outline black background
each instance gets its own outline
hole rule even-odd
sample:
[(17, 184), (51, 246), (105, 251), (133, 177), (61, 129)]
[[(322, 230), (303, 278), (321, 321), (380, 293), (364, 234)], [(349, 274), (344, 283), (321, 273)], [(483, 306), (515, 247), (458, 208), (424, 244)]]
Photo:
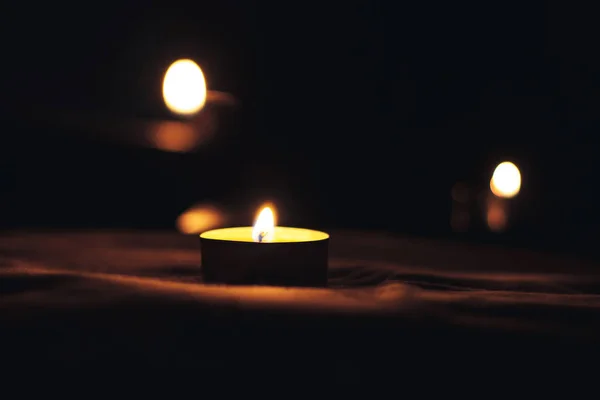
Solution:
[[(247, 213), (246, 225), (262, 200), (276, 202), (281, 224), (321, 228), (376, 229), (411, 235), (493, 242), (587, 255), (594, 254), (599, 219), (596, 205), (599, 63), (593, 10), (551, 2), (465, 3), (421, 2), (413, 4), (371, 1), (276, 3), (231, 1), (157, 3), (125, 1), (119, 3), (7, 5), (2, 14), (0, 85), (3, 123), (0, 132), (0, 227), (105, 228), (173, 228), (178, 215), (195, 202), (212, 202)], [(172, 60), (189, 57), (201, 64), (210, 89), (233, 93), (240, 102), (235, 108), (219, 108), (220, 126), (216, 140), (194, 153), (180, 154), (89, 138), (84, 131), (64, 128), (59, 118), (38, 118), (62, 110), (130, 118), (170, 118), (160, 96), (161, 77)], [(486, 191), (495, 165), (507, 159), (519, 165), (523, 178), (522, 192), (511, 202), (516, 214), (508, 231), (499, 235), (485, 231), (482, 220), (466, 233), (454, 233), (449, 225), (453, 185), (462, 180), (476, 191)], [(472, 215), (482, 217), (474, 202)]]

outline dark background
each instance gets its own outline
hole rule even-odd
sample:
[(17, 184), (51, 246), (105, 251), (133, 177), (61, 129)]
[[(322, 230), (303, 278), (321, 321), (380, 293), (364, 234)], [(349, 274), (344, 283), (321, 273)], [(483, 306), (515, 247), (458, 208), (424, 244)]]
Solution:
[[(214, 2), (166, 3), (133, 2), (87, 4), (7, 5), (1, 14), (1, 63), (2, 125), (0, 131), (0, 228), (174, 228), (176, 217), (195, 202), (212, 202), (239, 213), (239, 223), (249, 224), (258, 205), (266, 199), (276, 202), (281, 224), (307, 227), (375, 229), (418, 236), (495, 243), (594, 256), (599, 216), (596, 210), (597, 144), (600, 63), (597, 56), (597, 29), (594, 10), (550, 2), (488, 4), (484, 2), (450, 3), (356, 1), (272, 4), (231, 0)], [(238, 106), (218, 108), (220, 126), (214, 141), (193, 153), (176, 154), (87, 135), (86, 128), (67, 128), (63, 112), (78, 113), (93, 112), (113, 118), (170, 119), (160, 94), (162, 76), (171, 62), (186, 57), (196, 60), (203, 68), (210, 89), (232, 93), (239, 99)], [(509, 229), (503, 233), (487, 232), (477, 199), (469, 206), (474, 220), (468, 232), (454, 232), (449, 222), (452, 205), (451, 189), (458, 181), (467, 183), (475, 193), (486, 190), (495, 165), (504, 160), (516, 162), (524, 178), (521, 193), (510, 203), (513, 213)]]

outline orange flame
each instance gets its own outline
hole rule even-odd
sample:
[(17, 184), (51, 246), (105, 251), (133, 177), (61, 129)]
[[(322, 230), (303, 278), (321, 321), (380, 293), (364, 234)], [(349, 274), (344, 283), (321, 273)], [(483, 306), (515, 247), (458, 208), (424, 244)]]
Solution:
[(252, 233), (252, 239), (256, 242), (272, 242), (274, 238), (275, 222), (275, 217), (271, 207), (267, 206), (263, 207), (255, 221)]

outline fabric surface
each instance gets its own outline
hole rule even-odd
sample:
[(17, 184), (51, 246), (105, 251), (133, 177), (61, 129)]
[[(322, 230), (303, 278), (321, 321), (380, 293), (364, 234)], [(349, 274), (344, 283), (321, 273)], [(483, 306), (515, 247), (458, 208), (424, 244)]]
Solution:
[[(340, 364), (347, 375), (353, 360), (387, 360), (397, 355), (413, 364), (427, 355), (513, 357), (518, 347), (520, 354), (548, 356), (584, 354), (597, 343), (600, 331), (600, 271), (594, 264), (514, 250), (468, 246), (355, 232), (332, 232), (329, 288), (320, 289), (208, 285), (201, 283), (199, 238), (167, 232), (11, 232), (0, 236), (0, 324), (3, 338), (0, 349), (5, 360), (15, 363), (48, 363), (64, 365), (81, 365), (119, 361), (119, 365), (223, 367), (233, 358), (240, 369), (252, 360), (294, 356), (297, 361), (318, 356), (328, 361), (319, 365), (326, 369), (333, 360), (346, 360)], [(377, 367), (361, 362), (363, 372)]]

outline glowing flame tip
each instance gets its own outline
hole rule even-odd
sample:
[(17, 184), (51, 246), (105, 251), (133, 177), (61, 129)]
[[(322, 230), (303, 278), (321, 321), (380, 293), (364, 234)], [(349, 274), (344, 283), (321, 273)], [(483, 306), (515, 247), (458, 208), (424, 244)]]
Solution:
[(510, 162), (501, 162), (496, 168), (490, 181), (490, 188), (493, 194), (499, 197), (506, 198), (511, 198), (515, 196), (519, 193), (521, 186), (521, 175), (517, 166)]
[(173, 112), (177, 114), (190, 116), (199, 112), (205, 105), (207, 94), (206, 82), (202, 70), (194, 61), (187, 59), (182, 59), (176, 61), (170, 66), (165, 74), (163, 81), (163, 98), (168, 108)]

